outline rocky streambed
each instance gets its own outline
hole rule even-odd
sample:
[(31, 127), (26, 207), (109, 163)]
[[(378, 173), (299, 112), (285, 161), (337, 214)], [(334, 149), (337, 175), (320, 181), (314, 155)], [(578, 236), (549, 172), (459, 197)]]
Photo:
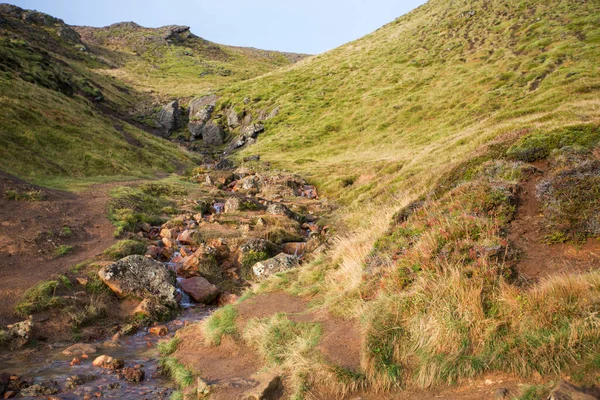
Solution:
[[(296, 267), (325, 249), (327, 228), (318, 219), (331, 208), (325, 202), (318, 199), (317, 190), (295, 175), (284, 173), (257, 173), (246, 168), (226, 170), (212, 168), (198, 173), (194, 178), (202, 189), (201, 193), (177, 202), (182, 212), (161, 225), (139, 224), (137, 233), (131, 233), (130, 237), (146, 244), (145, 255), (131, 255), (114, 262), (103, 264), (96, 275), (121, 299), (118, 308), (107, 313), (123, 314), (124, 308), (129, 317), (104, 333), (105, 339), (79, 343), (73, 348), (70, 343), (35, 344), (36, 318), (31, 318), (14, 328), (13, 347), (21, 349), (0, 355), (0, 393), (3, 397), (84, 398), (141, 398), (156, 399), (169, 398), (174, 390), (172, 383), (161, 373), (157, 343), (172, 336), (186, 324), (203, 320), (218, 306), (234, 303), (246, 288), (270, 275)], [(156, 321), (170, 321), (162, 326)]]

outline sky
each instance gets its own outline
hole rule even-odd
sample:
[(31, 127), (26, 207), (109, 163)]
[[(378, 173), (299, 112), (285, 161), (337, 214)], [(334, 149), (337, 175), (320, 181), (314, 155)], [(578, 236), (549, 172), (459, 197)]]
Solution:
[(143, 26), (156, 27), (167, 25), (189, 25), (193, 33), (208, 40), (222, 44), (301, 53), (316, 54), (332, 49), (369, 33), (424, 3), (425, 0), (221, 0), (182, 0), (178, 1), (152, 0), (0, 0), (28, 9), (34, 9), (62, 19), (71, 25), (106, 26), (117, 22), (133, 21)]

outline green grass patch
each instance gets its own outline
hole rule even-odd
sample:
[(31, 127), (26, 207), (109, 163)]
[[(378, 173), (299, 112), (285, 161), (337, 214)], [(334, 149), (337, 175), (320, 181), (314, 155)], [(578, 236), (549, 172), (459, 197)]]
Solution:
[(146, 250), (146, 246), (143, 242), (132, 240), (121, 240), (104, 251), (103, 255), (109, 259), (115, 261), (130, 255), (143, 255)]
[(228, 305), (214, 312), (206, 321), (203, 326), (204, 338), (207, 344), (214, 346), (219, 346), (224, 335), (236, 337), (238, 333), (236, 325), (237, 311), (233, 305)]
[(138, 189), (127, 187), (118, 187), (111, 192), (112, 199), (109, 203), (108, 208), (109, 217), (116, 227), (115, 236), (119, 236), (126, 232), (134, 232), (141, 223), (148, 223), (158, 225), (163, 222), (161, 215), (164, 207), (171, 205), (169, 201), (161, 197), (156, 197), (146, 193)]
[(60, 245), (54, 249), (54, 255), (58, 257), (66, 255), (70, 253), (73, 249), (73, 247), (68, 245)]
[(70, 281), (66, 276), (62, 276), (57, 279), (42, 282), (34, 286), (26, 291), (22, 299), (15, 308), (16, 313), (22, 317), (51, 308), (63, 305), (63, 300), (56, 294), (62, 289), (67, 289), (73, 286)]
[(4, 197), (9, 200), (18, 201), (41, 201), (45, 199), (44, 193), (40, 190), (36, 190), (24, 191), (20, 192), (16, 190), (6, 190), (4, 193)]

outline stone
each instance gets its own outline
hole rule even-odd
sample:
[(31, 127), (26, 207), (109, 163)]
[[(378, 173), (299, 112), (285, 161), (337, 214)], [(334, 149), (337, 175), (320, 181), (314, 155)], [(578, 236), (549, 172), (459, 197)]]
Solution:
[(18, 349), (26, 345), (29, 341), (31, 337), (34, 324), (32, 315), (27, 320), (23, 321), (13, 324), (7, 326), (6, 336), (7, 338), (6, 342), (8, 343), (9, 348), (13, 350)]
[(283, 244), (282, 248), (282, 252), (289, 255), (293, 255), (300, 258), (303, 257), (306, 252), (307, 248), (307, 243), (303, 242), (297, 242), (295, 243), (287, 243)]
[(255, 276), (260, 279), (263, 279), (272, 275), (276, 273), (288, 270), (297, 266), (298, 264), (298, 258), (295, 256), (281, 253), (276, 256), (267, 260), (258, 262), (252, 267)]
[(266, 372), (258, 373), (252, 376), (252, 379), (258, 383), (254, 388), (244, 394), (242, 398), (245, 400), (277, 400), (283, 398), (284, 390), (283, 381), (279, 371), (273, 371), (271, 372)]
[(194, 245), (198, 245), (201, 241), (201, 237), (199, 232), (195, 230), (189, 230), (185, 229), (177, 238), (178, 241), (183, 244)]
[(142, 382), (145, 378), (145, 374), (144, 370), (138, 368), (126, 367), (120, 372), (119, 377), (126, 380), (130, 382)]
[(162, 127), (163, 131), (163, 136), (166, 137), (170, 136), (171, 134), (179, 128), (180, 124), (181, 109), (177, 100), (175, 100), (167, 105), (159, 112), (158, 117), (158, 124)]
[(161, 228), (160, 235), (163, 238), (173, 239), (176, 239), (178, 235), (178, 230), (174, 228), (168, 228), (166, 227), (162, 229)]
[(260, 155), (251, 155), (253, 156), (248, 156), (243, 158), (243, 161), (246, 162), (253, 162), (260, 161), (261, 157)]
[(255, 139), (260, 133), (264, 132), (265, 128), (263, 124), (252, 124), (242, 128), (241, 133), (244, 137), (248, 139), (251, 138)]
[(245, 178), (244, 178), (241, 183), (241, 188), (244, 190), (258, 189), (259, 187), (258, 180), (256, 176), (250, 176)]
[(98, 351), (97, 350), (93, 345), (81, 343), (79, 343), (68, 347), (62, 352), (64, 355), (73, 356), (79, 356), (85, 354), (94, 354)]
[(187, 294), (196, 302), (205, 304), (209, 304), (213, 302), (216, 298), (219, 293), (218, 287), (212, 284), (206, 279), (202, 277), (194, 277), (192, 278), (185, 279), (180, 282), (181, 289)]
[(105, 355), (101, 355), (94, 360), (92, 364), (93, 366), (111, 370), (118, 370), (124, 368), (124, 362), (122, 359), (114, 358), (110, 356)]
[(565, 380), (561, 380), (555, 388), (551, 392), (547, 400), (592, 400), (597, 399), (595, 396), (585, 393), (582, 388), (571, 384)]
[(211, 122), (209, 122), (203, 127), (202, 132), (202, 139), (205, 145), (214, 146), (223, 145), (225, 138), (225, 133), (221, 127)]
[(153, 320), (163, 320), (171, 314), (170, 309), (163, 305), (155, 298), (151, 298), (149, 299), (145, 299), (133, 310), (132, 314), (137, 315), (141, 314), (146, 316)]
[(231, 197), (226, 200), (224, 210), (226, 213), (233, 212), (240, 210), (241, 206), (241, 200), (237, 197)]
[(228, 126), (232, 129), (233, 129), (237, 128), (240, 124), (239, 118), (237, 112), (233, 108), (228, 110), (226, 114)]
[(16, 397), (17, 393), (18, 392), (12, 391), (6, 391), (3, 396), (4, 399), (8, 399)]
[(286, 206), (282, 204), (278, 203), (274, 203), (270, 205), (269, 205), (267, 209), (267, 213), (273, 215), (279, 215), (286, 216), (289, 218), (296, 219), (297, 215), (293, 212)]
[(495, 391), (493, 396), (494, 400), (501, 400), (506, 398), (509, 396), (509, 392), (508, 389), (504, 388), (500, 388), (496, 390)]
[(70, 361), (70, 366), (74, 366), (79, 365), (81, 364), (81, 360), (78, 358), (73, 358), (71, 362)]
[(279, 251), (278, 246), (271, 242), (264, 239), (254, 238), (249, 240), (245, 243), (239, 247), (239, 255), (240, 253), (239, 262), (243, 263), (244, 258), (249, 254), (254, 253), (264, 253), (270, 256), (276, 255)]
[(98, 274), (102, 281), (120, 297), (132, 297), (141, 299), (154, 298), (164, 305), (173, 308), (177, 307), (175, 281), (166, 266), (162, 263), (140, 255), (131, 255), (101, 269)]
[(232, 305), (236, 303), (239, 299), (238, 295), (227, 292), (225, 292), (220, 295), (218, 299), (218, 306), (221, 307), (228, 305)]
[(58, 382), (51, 380), (47, 380), (49, 381), (44, 381), (38, 384), (34, 384), (26, 388), (22, 389), (20, 393), (21, 397), (39, 397), (53, 395), (58, 393)]
[(217, 99), (217, 95), (208, 95), (210, 96), (205, 96), (194, 99), (189, 103), (189, 117), (190, 121), (197, 121), (203, 124), (208, 122), (216, 105)]
[(159, 336), (166, 336), (168, 333), (168, 328), (164, 325), (157, 325), (159, 326), (154, 326), (149, 328), (149, 333)]

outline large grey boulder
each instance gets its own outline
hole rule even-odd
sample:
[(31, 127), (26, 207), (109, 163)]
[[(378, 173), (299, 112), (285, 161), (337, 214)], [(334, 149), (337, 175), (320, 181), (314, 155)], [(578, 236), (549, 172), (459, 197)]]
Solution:
[(168, 137), (172, 133), (179, 128), (180, 124), (181, 110), (177, 99), (167, 105), (159, 112), (158, 116), (158, 120), (159, 124), (162, 128), (164, 137)]
[(189, 115), (190, 121), (194, 121), (203, 123), (207, 123), (210, 119), (216, 105), (217, 97), (213, 95), (196, 98), (189, 103)]
[(226, 112), (228, 126), (232, 129), (233, 129), (237, 128), (240, 124), (239, 118), (237, 112), (232, 108)]
[(203, 127), (202, 132), (202, 138), (205, 145), (214, 146), (223, 145), (225, 137), (225, 133), (222, 128), (212, 122), (209, 122)]
[(174, 308), (177, 307), (175, 280), (164, 264), (146, 257), (139, 255), (131, 255), (101, 269), (98, 273), (103, 282), (108, 286), (120, 297), (133, 297), (141, 299), (156, 299), (163, 305)]
[(295, 267), (298, 265), (298, 258), (295, 256), (282, 253), (274, 257), (264, 261), (257, 262), (253, 267), (253, 271), (255, 276), (259, 279), (263, 279), (268, 277), (276, 273), (285, 271)]
[(260, 133), (264, 132), (265, 128), (263, 124), (251, 124), (253, 125), (246, 126), (241, 130), (241, 134), (248, 139), (251, 138), (255, 139)]

